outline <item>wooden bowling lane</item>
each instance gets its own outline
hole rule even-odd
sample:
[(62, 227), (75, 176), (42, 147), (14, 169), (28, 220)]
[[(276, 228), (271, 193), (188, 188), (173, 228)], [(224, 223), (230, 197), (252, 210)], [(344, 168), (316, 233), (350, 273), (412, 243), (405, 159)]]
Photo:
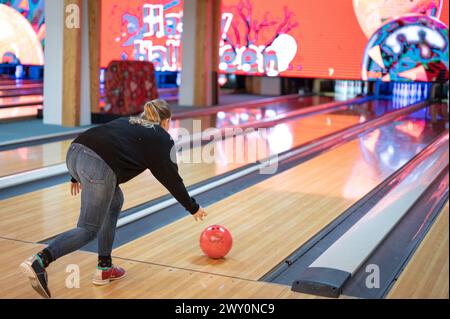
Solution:
[(2, 90), (0, 87), (0, 96), (1, 98), (8, 97), (14, 97), (30, 95), (42, 95), (43, 93), (43, 89), (38, 87), (37, 88), (21, 89), (22, 88), (10, 90)]
[(15, 174), (26, 171), (62, 163), (65, 161), (66, 154), (72, 140), (70, 139), (56, 142), (48, 143), (27, 147), (22, 147), (15, 149), (0, 152), (0, 161), (2, 165), (0, 168), (0, 176), (5, 176)]
[(20, 84), (12, 83), (7, 84), (9, 83), (1, 84), (0, 82), (0, 91), (14, 91), (20, 89), (43, 89), (43, 84), (41, 83), (18, 83)]
[[(69, 182), (7, 199), (1, 201), (0, 208), (0, 237), (4, 237), (34, 242), (41, 241), (74, 227), (78, 218), (79, 213), (80, 201), (78, 197), (71, 197), (69, 193)], [(360, 121), (360, 117), (353, 115), (344, 115), (323, 114), (281, 124), (270, 130), (265, 142), (268, 146), (267, 150), (279, 152), (286, 150), (337, 130), (356, 124)], [(228, 161), (221, 148), (225, 142), (218, 146), (216, 162), (208, 163), (180, 163), (179, 168), (186, 185), (191, 185), (245, 165), (247, 162), (245, 158), (242, 162)], [(169, 192), (147, 171), (129, 182), (121, 186), (125, 196), (124, 210), (138, 205), (159, 197)], [(260, 137), (253, 135), (247, 138), (246, 143), (255, 143)], [(190, 150), (186, 150), (179, 155), (180, 160), (189, 155)], [(267, 154), (259, 153), (259, 158), (265, 158)], [(195, 152), (200, 153), (203, 149), (197, 148)]]
[[(0, 177), (53, 165), (64, 163), (67, 150), (72, 140), (65, 140), (63, 141), (55, 142), (14, 149), (0, 152)], [(175, 135), (180, 128), (186, 128), (191, 134), (194, 130), (194, 120), (201, 124), (199, 128), (203, 130), (210, 127), (229, 125), (238, 125), (243, 121), (238, 115), (238, 119), (232, 118), (233, 114), (242, 114), (246, 111), (242, 109), (237, 109), (229, 111), (223, 113), (224, 119), (216, 119), (216, 115), (212, 116), (189, 119), (176, 120), (172, 121), (172, 131)], [(303, 99), (301, 102), (294, 100), (290, 103), (285, 103), (281, 105), (276, 104), (261, 108), (249, 110), (249, 120), (256, 120), (256, 116), (258, 115), (264, 118), (273, 114), (281, 114), (302, 107), (330, 102), (330, 99), (325, 97), (312, 97)], [(10, 117), (10, 111), (0, 109), (0, 120), (2, 117), (2, 110), (5, 114), (4, 117)], [(37, 109), (30, 110), (35, 114)], [(230, 120), (237, 122), (231, 124)]]
[(396, 299), (414, 298), (417, 299), (449, 299), (449, 203), (447, 202), (422, 242), (419, 246), (389, 293), (387, 298)]
[(26, 120), (27, 119), (36, 119), (39, 109), (42, 109), (43, 105), (32, 105), (30, 106), (20, 106), (8, 108), (0, 108), (0, 123), (6, 122)]
[(43, 102), (43, 96), (41, 95), (29, 95), (25, 96), (9, 97), (4, 97), (0, 98), (0, 108), (5, 108), (19, 106), (35, 105), (42, 104)]
[[(106, 286), (94, 286), (91, 282), (91, 277), (95, 268), (97, 260), (96, 254), (78, 251), (60, 259), (48, 268), (49, 284), (53, 298), (62, 299), (74, 299), (79, 298), (86, 299), (109, 298), (125, 299), (174, 298), (180, 299), (193, 298), (209, 299), (218, 298), (224, 299), (233, 298), (251, 299), (280, 298), (301, 298), (316, 299), (316, 296), (294, 293), (286, 286), (275, 284), (258, 282), (202, 273), (132, 261), (117, 259), (113, 262), (127, 270), (127, 277)], [(24, 299), (41, 298), (31, 287), (28, 281), (21, 273), (18, 266), (22, 261), (45, 246), (9, 240), (0, 239), (0, 257), (2, 261), (0, 265), (0, 298), (15, 299)], [(79, 288), (66, 288), (66, 280), (70, 273), (65, 271), (75, 266), (79, 267), (80, 279)]]
[[(366, 153), (373, 143), (380, 148), (394, 131), (395, 123), (382, 128), (382, 134), (377, 130), (360, 139), (355, 140), (326, 153), (213, 204), (205, 208), (209, 215), (206, 221), (202, 223), (194, 221), (193, 217), (188, 216), (149, 234), (126, 244), (112, 251), (114, 256), (180, 268), (252, 280), (257, 280), (267, 273), (303, 244), (395, 171), (388, 161), (377, 155), (380, 149), (370, 159)], [(234, 247), (225, 260), (211, 260), (204, 256), (200, 250), (198, 240), (202, 229), (211, 224), (220, 224), (229, 228), (234, 237)], [(403, 136), (397, 140), (396, 152), (405, 151), (410, 159), (419, 150), (409, 151)], [(405, 154), (392, 154), (396, 156)]]

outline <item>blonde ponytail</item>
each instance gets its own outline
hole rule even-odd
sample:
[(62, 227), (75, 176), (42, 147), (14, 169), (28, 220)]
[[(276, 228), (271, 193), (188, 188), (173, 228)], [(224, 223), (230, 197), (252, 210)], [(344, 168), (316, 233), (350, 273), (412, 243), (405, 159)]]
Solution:
[(158, 125), (161, 121), (161, 119), (157, 109), (153, 101), (148, 101), (144, 106), (144, 112), (142, 117), (146, 120), (150, 122), (158, 123)]
[(163, 120), (171, 118), (172, 114), (169, 104), (164, 100), (156, 99), (146, 103), (144, 106), (144, 112), (140, 116), (136, 117), (130, 117), (129, 121), (131, 125), (132, 124), (143, 125), (141, 126), (151, 127), (156, 124), (160, 125)]

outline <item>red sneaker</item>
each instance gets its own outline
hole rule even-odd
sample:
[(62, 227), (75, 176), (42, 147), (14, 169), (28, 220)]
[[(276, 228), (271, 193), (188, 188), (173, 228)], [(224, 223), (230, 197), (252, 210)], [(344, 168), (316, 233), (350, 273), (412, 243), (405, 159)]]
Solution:
[(92, 280), (93, 284), (98, 285), (104, 285), (108, 284), (112, 281), (121, 279), (125, 277), (126, 275), (126, 271), (122, 268), (117, 266), (113, 266), (109, 268), (102, 268), (97, 266), (97, 268)]

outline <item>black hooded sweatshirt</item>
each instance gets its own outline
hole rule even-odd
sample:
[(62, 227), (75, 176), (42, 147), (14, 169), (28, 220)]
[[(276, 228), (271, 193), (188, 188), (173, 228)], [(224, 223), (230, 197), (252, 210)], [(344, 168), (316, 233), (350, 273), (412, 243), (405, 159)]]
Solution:
[[(129, 118), (120, 118), (105, 124), (89, 129), (77, 137), (73, 142), (81, 144), (91, 149), (102, 158), (115, 173), (119, 184), (126, 182), (148, 169), (155, 177), (175, 198), (186, 210), (193, 214), (199, 209), (199, 205), (196, 203), (195, 199), (190, 197), (178, 172), (178, 165), (171, 158), (171, 151), (175, 161), (176, 155), (173, 141), (169, 133), (157, 124), (149, 127), (129, 123)], [(72, 183), (77, 181), (72, 178)]]

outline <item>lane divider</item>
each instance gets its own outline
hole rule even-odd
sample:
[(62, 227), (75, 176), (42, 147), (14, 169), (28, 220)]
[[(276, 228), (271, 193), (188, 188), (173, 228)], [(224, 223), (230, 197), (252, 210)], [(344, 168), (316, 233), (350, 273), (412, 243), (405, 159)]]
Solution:
[(0, 190), (23, 184), (42, 179), (60, 175), (68, 173), (68, 171), (65, 163), (59, 164), (45, 167), (15, 174), (5, 176), (0, 179)]
[(410, 208), (427, 188), (449, 164), (448, 156), (449, 136), (447, 131), (421, 153), (419, 157), (415, 158), (408, 168), (401, 174), (400, 183), (391, 190), (366, 214), (349, 229), (302, 272), (292, 286), (292, 290), (303, 293), (313, 294), (330, 297), (337, 297), (341, 294), (343, 286), (356, 272), (408, 212)]

